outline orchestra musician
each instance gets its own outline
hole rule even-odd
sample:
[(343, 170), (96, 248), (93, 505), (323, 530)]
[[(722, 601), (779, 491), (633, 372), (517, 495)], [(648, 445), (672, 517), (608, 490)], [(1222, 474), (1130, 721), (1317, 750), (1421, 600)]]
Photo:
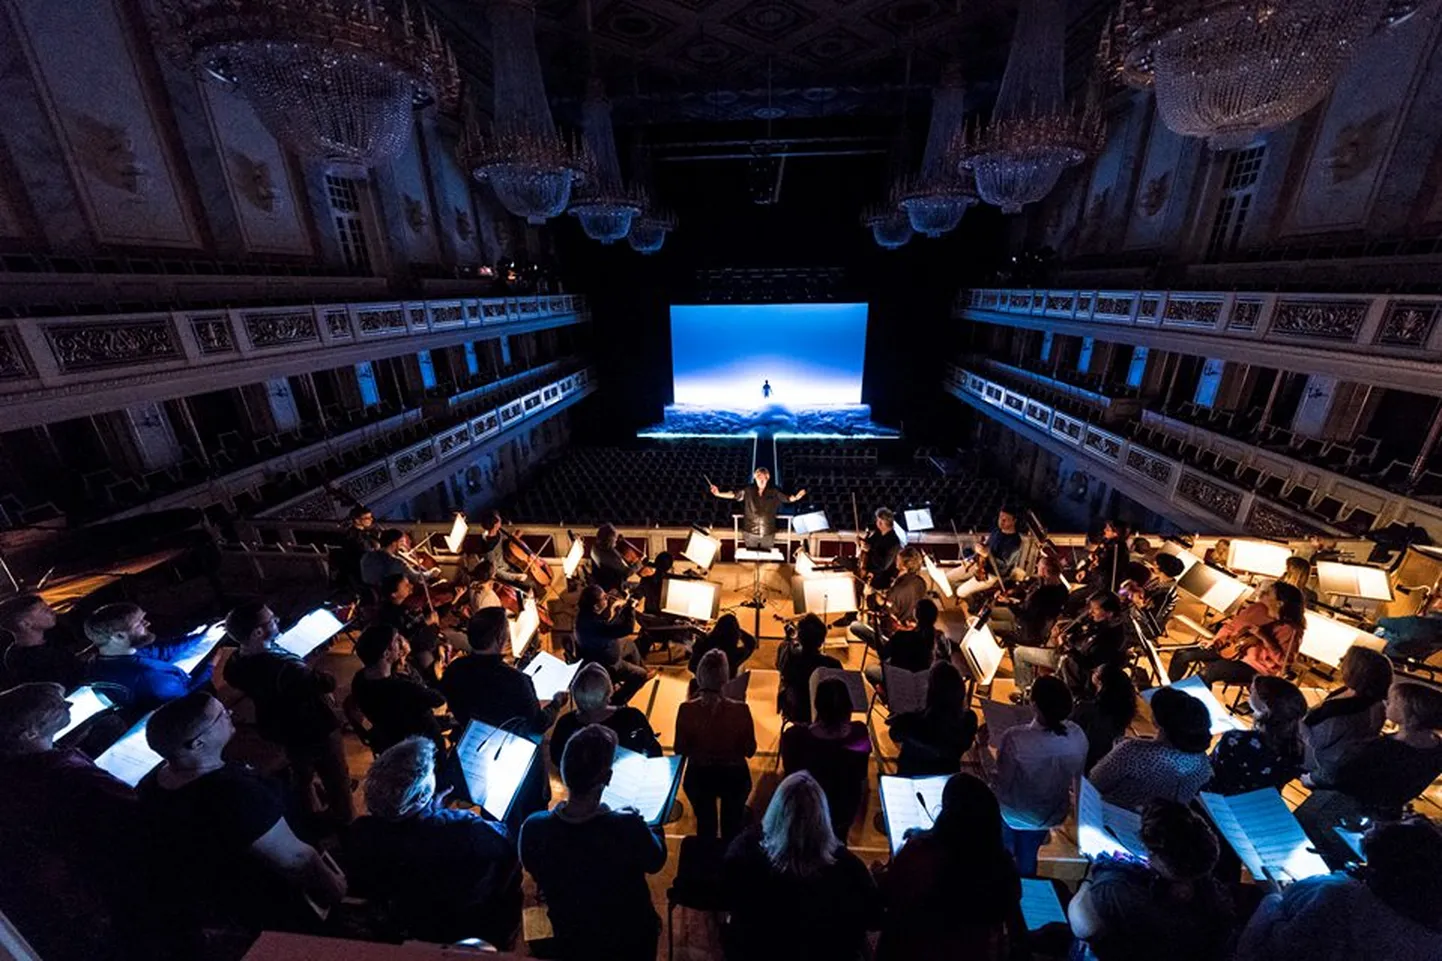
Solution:
[(591, 581), (607, 592), (617, 591), (642, 567), (641, 562), (628, 562), (618, 548), (619, 534), (614, 525), (605, 522), (598, 529), (590, 551), (591, 571)]
[(1059, 622), (1052, 628), (1050, 645), (1043, 647), (1018, 646), (1012, 650), (1018, 692), (1012, 699), (1019, 700), (1035, 678), (1037, 666), (1059, 670), (1073, 693), (1084, 690), (1090, 685), (1092, 672), (1100, 665), (1119, 659), (1125, 647), (1121, 600), (1111, 592), (1096, 592), (1088, 598), (1086, 611), (1082, 616), (1064, 624)]
[(878, 627), (859, 622), (849, 625), (849, 633), (874, 648), (896, 631), (914, 627), (917, 604), (924, 598), (928, 590), (926, 578), (921, 574), (922, 564), (922, 554), (916, 547), (907, 547), (897, 555), (896, 566), (900, 568), (900, 573), (891, 584), (885, 595), (885, 607)]
[(440, 626), (439, 615), (433, 608), (410, 602), (416, 588), (404, 574), (392, 574), (383, 581), (378, 591), (381, 598), (373, 622), (393, 630), (408, 642), (410, 663), (420, 677), (433, 684), (437, 679), (437, 662), (440, 657), (442, 644), (465, 651), (470, 648), (463, 633), (444, 629)]
[(424, 584), (439, 573), (436, 569), (424, 571), (408, 562), (401, 554), (409, 548), (409, 539), (405, 533), (397, 529), (386, 529), (379, 534), (376, 548), (365, 553), (360, 560), (360, 572), (363, 583), (378, 590), (388, 577), (400, 574), (417, 586)]
[(1200, 676), (1209, 686), (1218, 683), (1245, 685), (1257, 674), (1284, 675), (1297, 653), (1305, 626), (1305, 600), (1300, 590), (1292, 585), (1278, 580), (1260, 591), (1255, 601), (1248, 604), (1217, 631), (1215, 637), (1194, 648), (1174, 652), (1168, 671), (1172, 681), (1183, 679), (1193, 665), (1201, 665)]
[(712, 496), (722, 499), (742, 501), (743, 507), (742, 531), (746, 548), (751, 549), (771, 550), (774, 546), (777, 514), (781, 504), (794, 503), (806, 497), (806, 490), (802, 489), (792, 494), (786, 494), (770, 485), (771, 471), (763, 466), (757, 468), (753, 474), (753, 482), (740, 490), (722, 490), (712, 483), (708, 486)]
[(358, 504), (349, 510), (344, 530), (341, 536), (342, 544), (338, 552), (338, 566), (345, 579), (354, 586), (364, 583), (361, 574), (361, 561), (368, 552), (379, 547), (375, 518), (372, 510), (364, 505)]
[[(863, 580), (876, 591), (888, 590), (897, 576), (897, 560), (902, 548), (901, 540), (895, 529), (894, 513), (889, 509), (882, 506), (875, 511), (872, 529), (861, 538), (858, 566)], [(921, 563), (918, 555), (917, 564)]]
[(524, 591), (530, 591), (533, 586), (532, 579), (526, 574), (513, 570), (505, 555), (505, 546), (507, 535), (503, 528), (503, 518), (496, 509), (488, 509), (481, 512), (477, 519), (477, 525), (482, 531), (467, 537), (465, 551), (461, 565), (462, 569), (474, 576), (474, 569), (481, 560), (489, 560), (492, 565), (493, 577), (498, 581)]
[(1046, 645), (1053, 625), (1063, 610), (1069, 591), (1061, 576), (1061, 562), (1057, 557), (1041, 553), (1036, 560), (1036, 575), (1020, 586), (1009, 586), (997, 595), (992, 605), (989, 623), (993, 631), (1006, 643), (1039, 648)]
[(614, 703), (625, 704), (653, 674), (645, 666), (633, 636), (636, 632), (634, 601), (610, 596), (598, 585), (593, 584), (582, 590), (574, 630), (578, 652), (582, 660), (599, 663), (607, 669), (617, 687), (614, 697)]
[(973, 546), (973, 555), (962, 564), (946, 572), (948, 579), (954, 586), (954, 594), (959, 605), (975, 595), (1000, 587), (1016, 567), (1022, 551), (1022, 536), (1018, 529), (1017, 513), (1013, 508), (1004, 507), (999, 510), (995, 526), (984, 538)]
[(499, 592), (501, 587), (496, 577), (496, 572), (491, 558), (481, 558), (470, 571), (471, 580), (468, 586), (470, 610), (472, 614), (486, 608), (504, 606)]
[(1130, 561), (1127, 526), (1121, 521), (1108, 519), (1104, 524), (1100, 540), (1090, 545), (1087, 559), (1078, 567), (1077, 579), (1096, 591), (1115, 592), (1124, 578)]

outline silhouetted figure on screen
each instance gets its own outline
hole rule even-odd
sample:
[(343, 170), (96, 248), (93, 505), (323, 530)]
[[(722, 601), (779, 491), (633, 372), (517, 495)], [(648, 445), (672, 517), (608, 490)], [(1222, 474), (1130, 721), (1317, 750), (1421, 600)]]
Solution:
[(772, 390), (769, 379), (764, 381), (762, 386), (763, 398), (770, 398)]

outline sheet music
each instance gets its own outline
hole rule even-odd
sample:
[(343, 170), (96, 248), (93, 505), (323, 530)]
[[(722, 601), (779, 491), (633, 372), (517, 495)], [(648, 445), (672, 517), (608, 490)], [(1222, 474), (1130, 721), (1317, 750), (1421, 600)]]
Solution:
[(779, 549), (774, 548), (766, 550), (738, 547), (735, 551), (735, 560), (745, 562), (783, 562), (785, 558)]
[(469, 532), (468, 526), (464, 514), (456, 513), (451, 529), (445, 534), (443, 539), (450, 554), (460, 554), (465, 540)]
[(329, 610), (321, 608), (312, 611), (301, 618), (296, 624), (277, 639), (275, 645), (303, 659), (336, 635), (345, 625)]
[(205, 630), (196, 641), (196, 645), (183, 656), (174, 660), (172, 663), (188, 673), (193, 673), (204, 660), (208, 658), (218, 644), (224, 639), (226, 632), (225, 625), (223, 621), (204, 629)]
[(542, 651), (537, 653), (524, 672), (531, 678), (538, 698), (543, 704), (553, 700), (556, 694), (569, 691), (570, 684), (582, 665), (578, 663), (569, 665), (560, 659), (546, 652)]
[(677, 755), (651, 758), (618, 746), (614, 758), (611, 783), (603, 791), (601, 800), (614, 810), (634, 808), (652, 826), (660, 824), (669, 812), (683, 758)]
[(95, 764), (133, 788), (164, 760), (148, 746), (145, 733), (148, 722), (154, 711), (145, 716), (124, 735), (95, 759)]
[(980, 629), (969, 628), (962, 641), (962, 649), (980, 685), (989, 685), (994, 679), (1004, 655), (1005, 651), (996, 641), (989, 627), (984, 623)]
[(893, 716), (921, 711), (925, 709), (927, 692), (929, 685), (929, 671), (909, 671), (896, 668), (888, 664), (883, 667), (883, 678), (889, 712)]
[(994, 744), (998, 742), (1001, 735), (1008, 729), (1030, 724), (1035, 716), (1034, 709), (1028, 705), (1017, 705), (988, 699), (981, 701), (980, 705), (988, 731), (990, 741)]
[(1029, 931), (1036, 931), (1050, 923), (1068, 924), (1068, 920), (1052, 883), (1048, 880), (1033, 878), (1021, 878), (1022, 892), (1020, 905), (1024, 920)]
[(879, 791), (886, 828), (893, 857), (904, 844), (906, 832), (912, 829), (928, 830), (933, 826), (936, 815), (940, 813), (944, 788), (949, 777), (945, 775), (922, 777), (906, 777), (883, 775), (879, 777)]
[(1208, 607), (1222, 613), (1226, 613), (1243, 598), (1250, 594), (1252, 589), (1244, 583), (1204, 564), (1197, 564), (1187, 569), (1178, 581), (1178, 585), (1181, 590), (1195, 597)]
[(933, 585), (944, 598), (951, 598), (954, 594), (954, 590), (944, 571), (939, 567), (929, 554), (923, 554), (923, 561), (924, 567)]
[(668, 578), (662, 583), (661, 612), (700, 621), (711, 621), (718, 611), (720, 585), (715, 582), (685, 578)]
[(537, 754), (538, 746), (528, 738), (504, 731), (480, 721), (471, 721), (455, 751), (470, 799), (496, 820), (505, 820)]
[(1100, 855), (1129, 854), (1138, 857), (1146, 857), (1146, 849), (1140, 838), (1141, 816), (1137, 813), (1105, 801), (1089, 780), (1084, 777), (1079, 782), (1077, 820), (1078, 848), (1085, 857), (1094, 858)]
[(515, 617), (507, 619), (513, 657), (520, 658), (539, 628), (540, 620), (535, 596), (528, 596), (523, 603), (521, 612)]
[(70, 722), (54, 736), (53, 740), (58, 742), (92, 717), (114, 706), (105, 696), (96, 692), (89, 685), (78, 688), (64, 699), (70, 704)]
[(1230, 797), (1204, 792), (1199, 796), (1221, 836), (1230, 844), (1254, 878), (1260, 880), (1269, 876), (1294, 880), (1330, 873), (1330, 869), (1319, 855), (1311, 850), (1311, 842), (1277, 790), (1269, 788)]
[[(1201, 701), (1207, 708), (1211, 722), (1210, 732), (1214, 735), (1231, 730), (1240, 730), (1245, 728), (1244, 724), (1230, 714), (1200, 677), (1195, 675), (1169, 685), (1174, 689), (1180, 690)], [(1142, 692), (1143, 699), (1149, 704), (1159, 688), (1152, 688)]]
[(842, 669), (821, 667), (814, 670), (808, 683), (812, 703), (815, 703), (817, 686), (824, 680), (839, 679), (846, 685), (852, 706), (852, 713), (863, 713), (867, 711), (870, 701), (861, 672)]

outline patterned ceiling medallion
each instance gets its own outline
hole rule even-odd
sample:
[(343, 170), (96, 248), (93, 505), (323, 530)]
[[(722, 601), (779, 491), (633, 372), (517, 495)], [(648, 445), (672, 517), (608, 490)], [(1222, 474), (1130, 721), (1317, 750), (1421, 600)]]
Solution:
[(768, 42), (778, 40), (815, 22), (816, 16), (799, 4), (777, 0), (766, 0), (762, 2), (744, 6), (723, 20), (725, 24), (751, 37)]

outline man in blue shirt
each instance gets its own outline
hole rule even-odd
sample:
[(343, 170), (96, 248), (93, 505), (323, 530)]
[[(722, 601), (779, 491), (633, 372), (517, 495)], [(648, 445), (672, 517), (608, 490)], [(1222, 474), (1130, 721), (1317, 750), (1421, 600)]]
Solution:
[(1442, 649), (1442, 591), (1430, 596), (1414, 616), (1380, 618), (1377, 623), (1377, 634), (1387, 639), (1385, 652), (1389, 657), (1425, 661), (1433, 654)]
[(212, 667), (208, 663), (194, 676), (171, 662), (199, 642), (201, 638), (186, 638), (173, 644), (156, 644), (145, 610), (132, 603), (115, 603), (98, 608), (85, 622), (85, 635), (95, 646), (97, 654), (88, 680), (114, 686), (105, 693), (117, 695), (123, 706), (146, 712), (199, 688), (209, 681)]

